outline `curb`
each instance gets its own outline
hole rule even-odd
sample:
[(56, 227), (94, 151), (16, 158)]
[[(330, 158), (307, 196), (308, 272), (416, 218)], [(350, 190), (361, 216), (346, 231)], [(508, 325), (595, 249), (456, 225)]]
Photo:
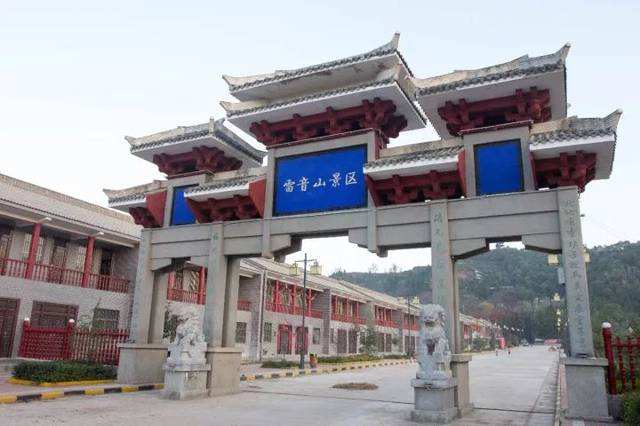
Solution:
[(360, 369), (386, 366), (408, 364), (416, 362), (408, 359), (403, 361), (391, 361), (372, 363), (355, 363), (344, 365), (311, 369), (299, 369), (285, 370), (281, 373), (242, 374), (239, 381), (251, 381), (269, 379), (276, 379), (292, 377), (332, 373)]
[(13, 378), (9, 378), (7, 382), (12, 384), (29, 386), (46, 387), (58, 387), (81, 386), (88, 386), (102, 384), (108, 384), (115, 383), (115, 380), (89, 380), (79, 381), (57, 382), (43, 382), (39, 383), (34, 381)]
[(144, 385), (124, 385), (105, 387), (98, 387), (82, 389), (66, 390), (58, 390), (16, 395), (6, 394), (0, 395), (0, 404), (7, 404), (11, 403), (50, 400), (71, 396), (84, 395), (91, 396), (115, 393), (126, 393), (144, 391), (163, 389), (165, 384), (148, 384)]

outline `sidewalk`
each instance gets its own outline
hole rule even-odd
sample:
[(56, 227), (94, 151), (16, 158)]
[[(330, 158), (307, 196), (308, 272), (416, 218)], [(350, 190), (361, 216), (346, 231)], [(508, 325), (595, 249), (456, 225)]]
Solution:
[[(3, 374), (0, 378), (0, 403), (28, 402), (34, 400), (43, 400), (60, 398), (65, 396), (86, 395), (100, 395), (108, 393), (122, 393), (162, 389), (164, 384), (122, 385), (114, 382), (87, 386), (83, 385), (54, 387), (46, 387), (25, 385), (9, 383), (10, 376)], [(382, 360), (378, 361), (320, 365), (317, 369), (307, 368), (303, 370), (296, 369), (271, 369), (263, 368), (258, 364), (250, 364), (242, 365), (240, 371), (240, 381), (247, 381), (293, 377), (346, 371), (350, 370), (363, 369), (394, 365), (409, 364), (413, 360)]]

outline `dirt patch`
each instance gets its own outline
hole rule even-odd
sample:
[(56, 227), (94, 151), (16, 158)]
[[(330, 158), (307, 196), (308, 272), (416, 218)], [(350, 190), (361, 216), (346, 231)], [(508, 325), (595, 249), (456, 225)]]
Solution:
[(350, 383), (341, 383), (333, 385), (332, 388), (340, 389), (355, 390), (374, 390), (378, 389), (378, 386), (374, 384), (361, 382), (352, 382)]

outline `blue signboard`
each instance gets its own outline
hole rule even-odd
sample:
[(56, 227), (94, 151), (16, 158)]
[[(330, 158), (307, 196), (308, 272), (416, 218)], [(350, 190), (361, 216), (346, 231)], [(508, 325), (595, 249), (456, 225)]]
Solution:
[(507, 141), (476, 145), (474, 148), (475, 158), (476, 182), (476, 189), (477, 195), (484, 195), (523, 191), (523, 171), (520, 140), (509, 140)]
[(274, 204), (273, 212), (274, 216), (363, 207), (367, 205), (367, 194), (363, 171), (367, 156), (367, 146), (357, 146), (294, 156), (285, 157), (277, 159), (275, 173)]
[(171, 223), (172, 226), (177, 225), (191, 224), (195, 223), (195, 216), (187, 204), (184, 196), (184, 192), (194, 185), (189, 185), (191, 186), (174, 187), (173, 192)]

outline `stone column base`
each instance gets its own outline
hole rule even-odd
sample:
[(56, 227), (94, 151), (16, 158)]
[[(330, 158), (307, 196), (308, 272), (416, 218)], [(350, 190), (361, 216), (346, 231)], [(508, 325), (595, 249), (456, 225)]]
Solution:
[(207, 388), (209, 392), (209, 396), (217, 396), (238, 393), (240, 390), (240, 369), (242, 350), (238, 348), (222, 347), (207, 347), (206, 354), (207, 364), (211, 367), (207, 379)]
[(411, 413), (411, 419), (416, 422), (427, 423), (446, 424), (451, 422), (457, 416), (457, 410), (454, 404), (454, 389), (456, 385), (455, 379), (441, 382), (431, 382), (420, 379), (412, 379), (412, 385), (414, 388), (414, 409)]
[(198, 398), (207, 395), (207, 373), (211, 366), (202, 364), (198, 365), (167, 365), (163, 368), (165, 369), (164, 388), (162, 394), (163, 398), (175, 400), (181, 400)]
[(469, 364), (472, 358), (471, 354), (451, 354), (451, 368), (453, 377), (456, 379), (457, 384), (454, 391), (455, 403), (458, 417), (463, 417), (471, 413), (474, 407), (470, 400)]
[(577, 419), (593, 421), (610, 421), (613, 419), (609, 416), (604, 367), (608, 366), (608, 361), (603, 358), (564, 358), (560, 361), (565, 365), (566, 387), (566, 392), (568, 405), (565, 417), (573, 419)]
[(123, 384), (139, 384), (162, 383), (164, 379), (164, 375), (163, 366), (166, 361), (168, 354), (168, 345), (164, 344), (150, 344), (127, 343), (118, 345), (120, 349), (119, 363), (117, 373), (117, 382)]

